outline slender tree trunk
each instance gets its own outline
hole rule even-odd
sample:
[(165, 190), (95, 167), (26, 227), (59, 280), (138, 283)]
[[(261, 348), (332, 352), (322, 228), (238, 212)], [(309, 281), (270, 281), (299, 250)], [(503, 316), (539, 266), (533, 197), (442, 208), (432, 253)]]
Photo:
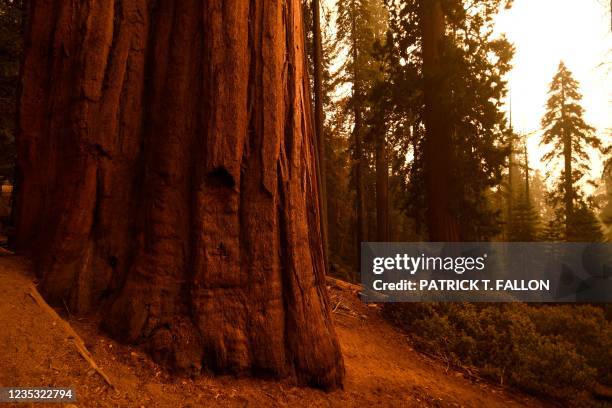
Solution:
[(564, 195), (565, 217), (565, 230), (566, 240), (572, 241), (571, 227), (573, 211), (573, 198), (574, 196), (572, 174), (572, 140), (570, 132), (567, 131), (565, 116), (565, 94), (564, 85), (562, 81), (561, 88), (561, 92), (562, 104), (561, 108), (563, 140), (564, 170)]
[(574, 204), (573, 200), (574, 194), (574, 188), (572, 180), (572, 142), (571, 137), (565, 129), (563, 131), (563, 148), (564, 174), (564, 192), (563, 199), (565, 207), (565, 237), (567, 240), (571, 240), (571, 232), (572, 216), (574, 212)]
[(365, 169), (362, 139), (362, 124), (361, 109), (357, 107), (354, 111), (355, 117), (355, 121), (353, 133), (355, 143), (356, 181), (357, 189), (356, 193), (357, 205), (357, 242), (359, 246), (361, 242), (367, 241), (367, 220), (365, 194)]
[(512, 230), (514, 203), (514, 198), (515, 194), (514, 187), (516, 175), (515, 150), (515, 136), (512, 127), (510, 125), (509, 144), (508, 169), (507, 203), (507, 209), (506, 236), (508, 240), (508, 231)]
[(572, 149), (571, 146), (571, 138), (564, 134), (564, 191), (565, 221), (565, 232), (567, 240), (571, 240), (571, 227), (573, 211), (573, 190), (572, 175), (571, 154)]
[(377, 236), (377, 241), (381, 242), (385, 242), (389, 241), (389, 208), (388, 187), (389, 173), (386, 142), (385, 134), (382, 130), (376, 131), (376, 194)]
[(524, 161), (525, 183), (524, 188), (525, 186), (525, 196), (528, 201), (530, 200), (529, 173), (529, 158), (528, 153), (527, 140), (525, 140), (524, 149)]
[(323, 237), (323, 243), (326, 265), (329, 265), (328, 224), (329, 226), (328, 213), (328, 199), (326, 182), (327, 178), (326, 173), (326, 140), (324, 130), (323, 99), (322, 72), (323, 67), (322, 44), (320, 21), (320, 7), (319, 0), (312, 0), (313, 18), (313, 36), (314, 90), (314, 98), (315, 104), (314, 113), (315, 131), (317, 139), (318, 165), (319, 170), (321, 213), (321, 221)]
[(353, 94), (352, 98), (354, 118), (354, 122), (353, 135), (355, 147), (354, 152), (354, 157), (356, 181), (357, 221), (357, 265), (359, 265), (359, 260), (361, 252), (361, 242), (367, 241), (367, 220), (365, 194), (365, 171), (366, 166), (362, 142), (362, 107), (361, 80), (359, 74), (358, 61), (359, 53), (357, 41), (356, 24), (356, 17), (353, 12), (351, 34), (352, 38), (353, 76)]
[(447, 123), (448, 113), (444, 106), (450, 96), (444, 86), (442, 69), (440, 61), (442, 56), (445, 33), (445, 24), (441, 0), (421, 0), (420, 9), (420, 23), (422, 40), (424, 90), (425, 107), (424, 116), (426, 130), (425, 147), (425, 175), (428, 230), (431, 241), (459, 241), (459, 232), (457, 220), (451, 209), (452, 196), (450, 187), (453, 164), (451, 129)]
[(326, 295), (312, 124), (305, 67), (300, 0), (206, 1), (133, 0), (64, 2), (56, 1), (31, 1), (22, 79), (18, 167), (23, 181), (18, 195), (17, 248), (32, 251), (45, 297), (52, 302), (67, 302), (73, 310), (101, 309), (107, 311), (104, 325), (112, 335), (127, 342), (145, 344), (155, 359), (183, 371), (198, 373), (204, 367), (220, 372), (255, 373), (296, 378), (299, 382), (329, 388), (341, 385), (344, 369)]

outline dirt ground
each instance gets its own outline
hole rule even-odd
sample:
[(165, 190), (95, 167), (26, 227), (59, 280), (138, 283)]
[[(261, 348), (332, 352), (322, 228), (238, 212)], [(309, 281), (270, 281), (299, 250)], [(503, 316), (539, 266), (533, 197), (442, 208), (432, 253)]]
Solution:
[[(20, 256), (0, 256), (0, 386), (38, 387), (49, 386), (74, 386), (78, 401), (68, 407), (276, 407), (337, 407), (341, 406), (416, 407), (536, 407), (545, 405), (532, 398), (471, 378), (413, 350), (406, 336), (382, 319), (378, 307), (363, 305), (354, 291), (331, 284), (330, 291), (333, 313), (345, 360), (347, 373), (344, 390), (327, 393), (317, 390), (297, 387), (288, 382), (206, 375), (194, 379), (177, 377), (163, 370), (136, 347), (119, 344), (98, 331), (95, 317), (86, 318), (70, 316), (67, 310), (57, 310), (83, 339), (94, 360), (115, 386), (113, 391), (77, 351), (62, 325), (40, 307), (29, 294), (35, 281), (31, 274), (27, 261)], [(44, 405), (40, 404), (18, 404), (19, 407)]]

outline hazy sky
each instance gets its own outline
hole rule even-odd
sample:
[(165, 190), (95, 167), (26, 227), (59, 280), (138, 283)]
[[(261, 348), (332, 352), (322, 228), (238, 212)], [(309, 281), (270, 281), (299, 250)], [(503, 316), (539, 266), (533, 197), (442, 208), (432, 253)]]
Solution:
[[(540, 121), (543, 116), (549, 85), (562, 59), (580, 84), (587, 123), (596, 128), (599, 136), (606, 143), (612, 143), (612, 32), (609, 0), (514, 0), (512, 9), (501, 12), (496, 19), (496, 32), (505, 34), (515, 47), (512, 71), (508, 74), (509, 87), (511, 94), (514, 129), (521, 133), (537, 132), (529, 137), (530, 162), (533, 168), (547, 170), (540, 160), (547, 149), (539, 146)], [(602, 170), (602, 159), (593, 153), (590, 178), (599, 178)], [(322, 0), (325, 7), (333, 10), (337, 0)]]
[[(612, 142), (611, 130), (612, 126), (612, 37), (608, 0), (515, 0), (512, 8), (497, 17), (497, 31), (505, 33), (516, 48), (512, 71), (508, 77), (511, 96), (514, 128), (521, 133), (539, 130), (550, 81), (562, 59), (580, 83), (586, 121), (597, 129), (598, 135), (608, 143)], [(544, 169), (538, 162), (544, 150), (538, 147), (540, 136), (536, 133), (529, 142), (533, 167)], [(592, 178), (601, 175), (601, 160), (593, 155)]]

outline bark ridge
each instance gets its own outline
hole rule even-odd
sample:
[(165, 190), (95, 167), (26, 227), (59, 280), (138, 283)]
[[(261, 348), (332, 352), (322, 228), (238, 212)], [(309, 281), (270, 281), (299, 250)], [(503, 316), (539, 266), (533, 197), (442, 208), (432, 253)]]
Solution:
[(132, 0), (66, 2), (34, 0), (30, 2), (22, 80), (18, 168), (17, 247), (34, 252), (37, 269), (42, 272), (42, 291), (50, 302), (67, 302), (74, 311), (109, 308), (105, 328), (125, 341), (148, 344), (152, 356), (189, 374), (205, 369), (233, 373), (247, 372), (278, 377), (293, 376), (303, 383), (329, 388), (341, 386), (344, 369), (326, 295), (312, 123), (305, 68), (301, 9), (299, 0), (214, 0), (208, 1)]

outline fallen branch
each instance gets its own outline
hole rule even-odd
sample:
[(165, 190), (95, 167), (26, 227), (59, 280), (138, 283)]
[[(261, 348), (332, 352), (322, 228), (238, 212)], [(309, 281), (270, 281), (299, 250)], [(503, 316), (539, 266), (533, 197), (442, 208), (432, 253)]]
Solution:
[(338, 311), (333, 312), (333, 313), (349, 317), (357, 319), (359, 318), (359, 316), (337, 310)]
[(362, 286), (357, 284), (353, 284), (345, 281), (328, 276), (327, 275), (326, 280), (328, 285), (333, 286), (339, 289), (348, 290), (355, 292), (359, 292), (362, 290)]
[(77, 334), (71, 326), (57, 314), (55, 310), (48, 305), (33, 285), (32, 285), (28, 294), (35, 302), (43, 310), (56, 322), (61, 326), (68, 335), (68, 337), (72, 342), (78, 352), (87, 362), (104, 380), (110, 387), (116, 390), (116, 387), (111, 382), (109, 378), (99, 367), (94, 360), (81, 337)]

